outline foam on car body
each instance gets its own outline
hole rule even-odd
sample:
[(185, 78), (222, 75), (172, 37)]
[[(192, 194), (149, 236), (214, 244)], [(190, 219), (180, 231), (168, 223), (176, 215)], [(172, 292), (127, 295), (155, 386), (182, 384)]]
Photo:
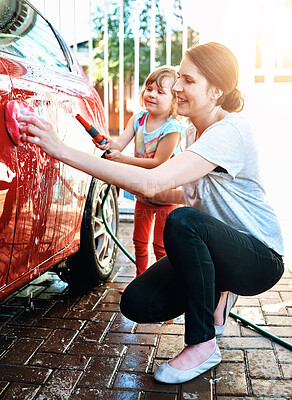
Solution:
[(21, 142), (21, 136), (19, 128), (19, 124), (17, 120), (18, 115), (20, 115), (22, 111), (27, 110), (25, 111), (33, 112), (34, 110), (33, 108), (24, 102), (16, 101), (17, 100), (13, 100), (8, 102), (5, 106), (5, 123), (7, 132), (10, 138), (14, 145), (18, 146)]

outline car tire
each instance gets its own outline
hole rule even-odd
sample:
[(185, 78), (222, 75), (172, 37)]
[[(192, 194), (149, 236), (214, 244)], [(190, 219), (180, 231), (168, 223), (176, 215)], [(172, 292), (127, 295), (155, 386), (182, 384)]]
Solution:
[[(106, 229), (105, 225), (102, 218), (102, 212), (101, 207), (104, 196), (108, 186), (106, 183), (102, 183), (93, 177), (92, 179), (86, 202), (81, 227), (80, 248), (78, 252), (66, 261), (66, 270), (60, 267), (60, 277), (67, 282), (74, 289), (78, 288), (82, 289), (95, 287), (109, 277), (113, 269), (116, 257), (117, 246)], [(117, 192), (115, 187), (111, 186), (103, 207), (104, 215), (107, 224), (113, 234), (117, 237), (118, 233), (119, 218), (118, 207)]]

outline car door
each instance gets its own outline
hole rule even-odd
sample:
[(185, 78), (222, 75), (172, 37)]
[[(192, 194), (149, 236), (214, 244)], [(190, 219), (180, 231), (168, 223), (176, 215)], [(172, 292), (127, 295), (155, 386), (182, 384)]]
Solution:
[[(94, 112), (92, 91), (88, 85), (82, 71), (72, 70), (75, 65), (69, 63), (68, 58), (48, 22), (24, 1), (18, 1), (19, 8), (15, 12), (7, 34), (5, 48), (7, 68), (12, 80), (12, 98), (20, 101), (24, 101), (33, 107), (36, 113), (51, 121), (63, 141), (80, 149), (93, 151), (94, 147), (90, 139), (76, 120), (74, 115), (81, 113), (92, 122), (95, 116)], [(37, 275), (47, 262), (75, 241), (77, 246), (83, 209), (90, 180), (88, 176), (50, 158), (36, 146), (28, 144), (15, 148), (19, 169), (17, 214), (13, 252), (10, 266), (8, 283), (12, 282), (23, 275), (30, 272)], [(16, 1), (11, 1), (13, 7)], [(12, 32), (15, 26), (16, 32)]]
[(0, 58), (0, 289), (5, 286), (8, 274), (11, 255), (12, 253), (16, 215), (17, 183), (17, 166), (15, 149), (12, 143), (6, 133), (4, 117), (4, 106), (11, 98), (11, 81), (2, 59)]

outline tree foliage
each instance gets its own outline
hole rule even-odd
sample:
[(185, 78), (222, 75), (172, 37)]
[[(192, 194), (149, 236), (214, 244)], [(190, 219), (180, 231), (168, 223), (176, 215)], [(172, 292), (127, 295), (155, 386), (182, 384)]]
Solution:
[[(108, 45), (109, 75), (109, 79), (117, 79), (119, 75), (119, 25), (120, 13), (119, 2), (116, 0), (108, 1), (108, 33), (109, 41)], [(139, 84), (143, 83), (150, 70), (150, 22), (151, 0), (144, 0), (140, 15), (140, 32), (139, 55)], [(126, 81), (132, 77), (134, 72), (134, 36), (133, 27), (136, 0), (124, 0), (123, 5), (124, 37), (124, 75)], [(94, 79), (101, 85), (103, 85), (104, 57), (104, 9), (97, 6), (94, 15), (95, 36), (94, 41)], [(166, 19), (163, 10), (159, 9), (160, 4), (159, 0), (156, 0), (156, 60), (157, 66), (166, 64)], [(182, 39), (181, 28), (172, 30), (172, 56), (171, 61), (172, 65), (178, 65), (181, 59), (182, 47)], [(175, 0), (173, 4), (173, 10), (178, 26), (182, 24), (181, 7), (180, 0)]]

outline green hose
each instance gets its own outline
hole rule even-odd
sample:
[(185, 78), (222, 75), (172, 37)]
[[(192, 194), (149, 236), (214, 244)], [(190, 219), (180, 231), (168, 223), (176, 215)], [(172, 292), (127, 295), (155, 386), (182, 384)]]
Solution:
[(109, 192), (111, 188), (111, 186), (109, 183), (108, 185), (104, 195), (101, 205), (101, 213), (102, 219), (106, 229), (107, 230), (111, 237), (118, 246), (131, 261), (135, 264), (135, 260), (127, 251), (119, 241), (115, 235), (113, 233), (107, 223), (104, 213), (104, 205)]
[[(292, 350), (292, 346), (291, 344), (268, 332), (258, 326), (247, 320), (232, 312), (230, 312), (230, 316), (234, 318), (239, 320), (245, 324), (253, 328), (261, 334), (286, 348), (290, 350)], [(127, 257), (135, 264), (135, 260), (127, 251), (112, 232), (106, 221), (103, 208), (107, 197), (111, 187), (110, 183), (105, 192), (105, 194), (101, 204), (101, 213), (103, 222), (106, 228), (106, 229), (114, 241)]]
[(270, 333), (256, 325), (238, 315), (232, 312), (230, 312), (229, 315), (235, 319), (237, 319), (244, 323), (244, 324), (248, 325), (253, 328), (264, 336), (285, 347), (290, 350), (292, 350), (292, 345), (289, 343)]

